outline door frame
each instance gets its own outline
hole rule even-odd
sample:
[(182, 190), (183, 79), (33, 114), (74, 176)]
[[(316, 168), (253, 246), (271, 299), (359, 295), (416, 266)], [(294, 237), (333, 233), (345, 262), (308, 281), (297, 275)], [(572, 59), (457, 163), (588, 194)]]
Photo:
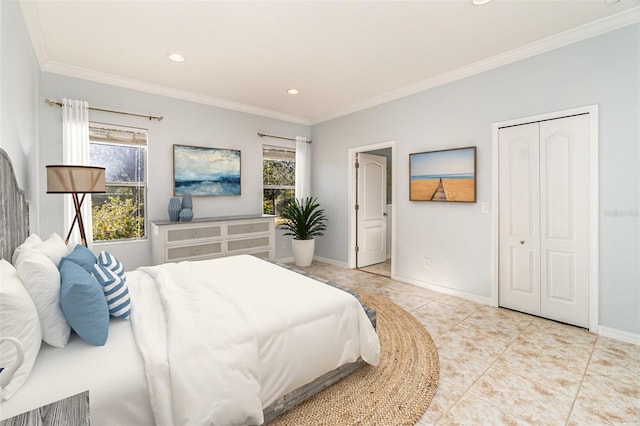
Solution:
[(396, 141), (388, 141), (369, 145), (356, 147), (348, 149), (348, 203), (347, 207), (348, 227), (348, 268), (354, 269), (356, 266), (356, 257), (354, 249), (357, 243), (357, 227), (355, 211), (354, 207), (356, 203), (357, 183), (353, 165), (355, 164), (356, 158), (356, 154), (387, 148), (391, 148), (391, 177), (392, 181), (391, 194), (391, 205), (392, 203), (391, 218), (391, 278), (395, 277), (396, 234), (396, 180), (395, 176), (396, 172), (395, 159), (396, 155), (395, 151)]
[(492, 264), (492, 302), (494, 306), (499, 306), (499, 193), (499, 158), (498, 154), (499, 134), (499, 128), (561, 118), (573, 115), (589, 113), (589, 180), (588, 184), (589, 198), (589, 317), (589, 331), (598, 333), (599, 313), (599, 177), (598, 152), (598, 105), (592, 105), (499, 122), (492, 123)]

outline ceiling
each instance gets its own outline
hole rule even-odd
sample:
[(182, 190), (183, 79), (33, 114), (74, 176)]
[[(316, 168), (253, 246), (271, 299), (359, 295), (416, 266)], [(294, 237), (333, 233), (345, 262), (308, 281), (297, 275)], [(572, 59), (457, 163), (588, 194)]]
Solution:
[[(43, 70), (305, 124), (317, 123), (479, 72), (626, 25), (640, 20), (640, 0), (571, 0), (557, 1), (495, 0), (483, 6), (474, 6), (470, 0), (412, 1), (88, 1), (20, 0), (21, 6), (40, 66)], [(187, 58), (183, 63), (172, 62), (167, 55), (177, 51)], [(301, 93), (294, 96), (286, 93), (289, 88), (297, 88)]]

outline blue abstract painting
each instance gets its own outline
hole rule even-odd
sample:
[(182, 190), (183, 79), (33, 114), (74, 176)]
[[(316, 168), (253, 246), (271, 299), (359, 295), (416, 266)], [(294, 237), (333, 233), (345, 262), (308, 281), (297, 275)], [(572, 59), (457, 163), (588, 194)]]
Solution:
[(241, 195), (241, 188), (240, 172), (241, 168), (241, 154), (239, 150), (179, 145), (174, 145), (174, 195), (180, 196), (188, 193), (195, 196)]

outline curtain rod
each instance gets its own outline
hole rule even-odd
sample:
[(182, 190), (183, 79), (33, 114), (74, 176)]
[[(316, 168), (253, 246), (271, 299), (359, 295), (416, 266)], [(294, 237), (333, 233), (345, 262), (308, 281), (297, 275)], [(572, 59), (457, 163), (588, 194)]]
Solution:
[[(118, 114), (147, 118), (150, 120), (156, 120), (160, 121), (163, 120), (163, 116), (155, 116), (132, 113), (104, 109), (89, 107), (89, 110)], [(51, 106), (57, 106), (62, 107), (63, 105), (61, 102), (53, 101), (45, 98), (44, 102)]]
[[(268, 137), (286, 140), (296, 141), (296, 139), (294, 138), (284, 137), (271, 135), (258, 132), (257, 135), (261, 137)], [(312, 142), (311, 140), (307, 140), (307, 143), (311, 143)]]

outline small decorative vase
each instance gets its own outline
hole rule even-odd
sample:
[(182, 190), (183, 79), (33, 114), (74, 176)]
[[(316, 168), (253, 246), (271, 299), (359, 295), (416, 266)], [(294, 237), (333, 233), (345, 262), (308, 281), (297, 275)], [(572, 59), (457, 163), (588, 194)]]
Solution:
[(180, 212), (179, 215), (180, 221), (185, 222), (191, 221), (193, 217), (193, 212), (191, 209), (187, 208), (183, 208)]
[(181, 202), (179, 198), (175, 197), (174, 197), (170, 199), (168, 207), (168, 212), (170, 221), (179, 221), (180, 217), (180, 212), (182, 208)]
[(189, 209), (193, 210), (193, 206), (192, 195), (189, 193), (185, 193), (184, 195), (183, 193), (182, 204), (182, 208), (185, 209)]

